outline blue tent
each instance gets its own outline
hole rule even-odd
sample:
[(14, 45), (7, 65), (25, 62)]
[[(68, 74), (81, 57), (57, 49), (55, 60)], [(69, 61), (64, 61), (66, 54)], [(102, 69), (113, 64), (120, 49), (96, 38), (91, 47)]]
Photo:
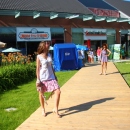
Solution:
[(73, 70), (78, 69), (78, 56), (77, 49), (75, 44), (71, 43), (63, 44), (63, 43), (61, 44), (55, 44), (54, 47), (54, 67), (55, 71), (68, 70)]
[(84, 50), (88, 51), (89, 49), (84, 45), (76, 45), (76, 48), (79, 50)]

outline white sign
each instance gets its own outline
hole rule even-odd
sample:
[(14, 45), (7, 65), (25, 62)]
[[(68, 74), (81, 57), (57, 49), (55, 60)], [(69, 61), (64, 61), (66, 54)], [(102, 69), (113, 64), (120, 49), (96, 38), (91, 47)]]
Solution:
[(114, 54), (113, 59), (115, 60), (119, 60), (120, 58), (120, 44), (114, 44)]
[(51, 37), (50, 28), (46, 28), (34, 27), (18, 27), (17, 30), (17, 41), (29, 41), (27, 42), (32, 41), (46, 41), (44, 40), (49, 41), (51, 40)]
[(84, 40), (89, 40), (87, 39), (94, 40), (107, 40), (106, 31), (106, 29), (95, 29), (89, 28), (85, 28), (83, 29), (84, 33)]

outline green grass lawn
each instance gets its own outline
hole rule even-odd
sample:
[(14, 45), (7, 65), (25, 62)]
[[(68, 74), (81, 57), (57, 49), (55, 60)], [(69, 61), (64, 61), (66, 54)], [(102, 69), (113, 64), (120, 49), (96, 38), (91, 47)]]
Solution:
[[(13, 130), (16, 128), (26, 119), (40, 106), (38, 97), (38, 93), (36, 90), (35, 84), (36, 80), (34, 80), (26, 84), (17, 87), (17, 89), (16, 89), (5, 92), (2, 94), (0, 94), (0, 130)], [(58, 78), (58, 82), (60, 86), (61, 86), (71, 78), (77, 71), (66, 71), (64, 72), (56, 72), (56, 74)], [(11, 108), (9, 107), (18, 108), (16, 109), (18, 110), (9, 112), (5, 111), (6, 108)], [(49, 95), (47, 92), (46, 94), (47, 98)]]
[(130, 88), (130, 62), (118, 62), (120, 63), (115, 63), (115, 64), (119, 71), (126, 81), (128, 84)]

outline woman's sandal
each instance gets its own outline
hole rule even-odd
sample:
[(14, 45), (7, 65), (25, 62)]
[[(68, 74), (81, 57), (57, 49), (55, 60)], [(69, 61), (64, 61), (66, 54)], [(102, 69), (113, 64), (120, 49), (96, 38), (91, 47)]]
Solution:
[(102, 73), (99, 73), (99, 75), (102, 75)]
[(57, 115), (58, 119), (59, 118), (63, 117), (57, 112), (53, 109), (52, 112)]

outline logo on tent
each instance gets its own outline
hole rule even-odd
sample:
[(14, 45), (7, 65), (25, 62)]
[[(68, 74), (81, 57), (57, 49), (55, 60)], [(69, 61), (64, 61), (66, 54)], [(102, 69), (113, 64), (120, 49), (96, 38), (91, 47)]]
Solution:
[(71, 54), (67, 52), (66, 51), (65, 56), (69, 56)]

